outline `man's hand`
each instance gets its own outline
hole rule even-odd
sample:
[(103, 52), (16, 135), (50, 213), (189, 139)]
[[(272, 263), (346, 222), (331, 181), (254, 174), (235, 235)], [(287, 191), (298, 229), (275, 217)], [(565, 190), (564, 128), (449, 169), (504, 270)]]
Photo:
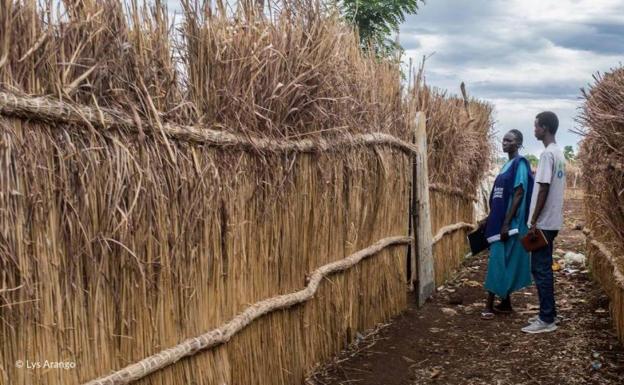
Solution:
[(509, 238), (509, 224), (506, 223), (505, 222), (501, 228), (501, 230), (500, 237), (502, 242), (506, 242)]
[(538, 237), (537, 236), (537, 228), (535, 223), (532, 223), (527, 234), (532, 238)]

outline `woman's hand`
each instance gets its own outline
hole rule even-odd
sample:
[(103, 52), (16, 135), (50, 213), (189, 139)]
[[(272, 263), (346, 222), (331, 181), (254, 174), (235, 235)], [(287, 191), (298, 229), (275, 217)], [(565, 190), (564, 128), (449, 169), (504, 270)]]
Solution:
[(509, 224), (506, 223), (505, 222), (501, 228), (500, 238), (502, 242), (506, 242), (509, 238)]

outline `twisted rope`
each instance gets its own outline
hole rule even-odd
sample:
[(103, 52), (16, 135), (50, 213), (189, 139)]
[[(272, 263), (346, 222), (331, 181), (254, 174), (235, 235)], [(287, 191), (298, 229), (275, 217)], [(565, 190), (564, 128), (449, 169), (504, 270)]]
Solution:
[(473, 229), (475, 225), (464, 222), (461, 222), (442, 227), (432, 239), (432, 245), (434, 245), (443, 239), (442, 238), (448, 234), (452, 233), (461, 229), (468, 228)]
[[(245, 150), (285, 152), (315, 153), (333, 151), (360, 146), (385, 146), (396, 149), (408, 155), (417, 153), (416, 147), (410, 143), (388, 134), (382, 133), (354, 134), (328, 139), (322, 138), (278, 141), (271, 139), (256, 137), (244, 136), (210, 128), (163, 123), (162, 130), (167, 137), (172, 139), (220, 147), (224, 146), (235, 147)], [(142, 127), (150, 127), (149, 123), (131, 117), (124, 113), (109, 108), (95, 108), (83, 105), (75, 105), (65, 102), (45, 97), (20, 96), (10, 93), (0, 91), (0, 114), (9, 116), (48, 122), (66, 124), (74, 124), (80, 126), (90, 126), (103, 130), (122, 127), (134, 133), (143, 133)], [(156, 135), (157, 130), (147, 130), (146, 134)]]
[(212, 348), (225, 343), (255, 320), (269, 313), (306, 302), (314, 296), (323, 278), (329, 275), (346, 270), (356, 265), (366, 258), (376, 254), (388, 247), (399, 245), (409, 245), (412, 240), (412, 237), (396, 236), (382, 239), (371, 246), (361, 250), (341, 260), (323, 266), (311, 273), (307, 287), (296, 292), (270, 298), (252, 305), (223, 325), (197, 337), (191, 338), (171, 348), (162, 351), (104, 377), (87, 382), (83, 385), (124, 385), (136, 381), (172, 364), (185, 357), (193, 355), (200, 351)]
[(444, 193), (461, 197), (461, 198), (474, 201), (479, 201), (475, 195), (468, 194), (462, 190), (448, 185), (437, 183), (430, 183), (428, 188), (432, 191)]

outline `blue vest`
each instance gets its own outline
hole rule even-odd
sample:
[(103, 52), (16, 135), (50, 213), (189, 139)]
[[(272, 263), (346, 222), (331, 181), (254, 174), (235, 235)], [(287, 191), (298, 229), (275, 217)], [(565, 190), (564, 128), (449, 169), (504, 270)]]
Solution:
[[(530, 169), (530, 165), (527, 159), (521, 156), (518, 156), (513, 159), (511, 164), (506, 171), (498, 175), (495, 181), (491, 192), (489, 201), (490, 211), (487, 221), (485, 231), (485, 236), (490, 244), (500, 240), (500, 234), (510, 202), (513, 198), (514, 192), (514, 185), (517, 169), (520, 162), (525, 162), (528, 169), (528, 177), (527, 190), (525, 193), (526, 206), (524, 222), (528, 221), (529, 210), (533, 188), (534, 178)], [(518, 234), (519, 230), (510, 228), (509, 233), (510, 236)]]

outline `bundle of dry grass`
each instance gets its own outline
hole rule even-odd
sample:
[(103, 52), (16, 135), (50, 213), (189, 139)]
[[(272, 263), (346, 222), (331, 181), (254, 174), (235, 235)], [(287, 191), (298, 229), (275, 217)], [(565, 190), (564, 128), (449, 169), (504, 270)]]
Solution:
[(158, 1), (153, 7), (138, 7), (134, 2), (126, 13), (121, 1), (64, 1), (65, 12), (57, 16), (51, 7), (41, 11), (33, 0), (17, 4), (9, 0), (3, 0), (0, 42), (4, 48), (0, 76), (3, 88), (29, 93), (46, 94), (87, 105), (123, 110), (133, 107), (140, 118), (150, 121), (156, 128), (163, 120), (240, 133), (256, 133), (265, 137), (286, 138), (351, 133), (384, 132), (404, 139), (408, 136), (401, 95), (400, 72), (396, 63), (380, 61), (366, 55), (357, 46), (357, 35), (334, 14), (325, 14), (314, 4), (270, 2), (275, 13), (260, 13), (246, 1), (219, 5), (213, 10), (208, 2), (202, 5), (184, 0), (184, 19), (178, 35), (169, 24), (165, 6)]
[(461, 190), (470, 195), (474, 195), (478, 185), (490, 166), (492, 150), (492, 130), (493, 126), (492, 105), (473, 99), (467, 100), (459, 97), (449, 96), (443, 91), (431, 88), (425, 85), (415, 87), (412, 92), (417, 111), (425, 111), (427, 116), (427, 125), (429, 176), (430, 182), (444, 184)]
[(587, 218), (591, 220), (590, 227), (594, 230), (605, 234), (601, 241), (612, 242), (614, 246), (620, 246), (620, 251), (624, 249), (624, 185), (624, 68), (620, 68), (601, 76), (597, 76), (595, 83), (584, 95), (586, 99), (581, 120), (586, 129), (581, 132), (584, 136), (581, 146), (580, 157), (582, 165), (587, 207), (591, 208)]
[[(250, 143), (306, 139), (315, 143), (340, 138), (340, 144), (359, 133), (382, 133), (407, 140), (409, 134), (398, 66), (368, 57), (359, 50), (356, 35), (336, 17), (314, 7), (291, 4), (261, 14), (249, 1), (230, 8), (184, 3), (185, 16), (180, 32), (174, 33), (162, 3), (148, 8), (117, 1), (67, 1), (58, 9), (31, 1), (0, 0), (0, 92), (23, 97), (45, 95), (47, 112), (26, 108), (2, 111), (0, 126), (0, 384), (78, 384), (94, 379), (221, 325), (254, 302), (304, 288), (308, 273), (387, 237), (408, 234), (410, 157), (394, 148), (361, 143), (331, 152), (279, 151), (279, 145), (237, 148), (183, 139), (206, 129), (248, 138)], [(405, 280), (406, 248), (392, 247), (352, 269), (323, 280), (313, 301), (261, 318), (221, 347), (192, 356), (138, 382), (146, 384), (299, 384), (309, 368), (337, 352), (361, 331), (400, 312), (406, 305)], [(15, 367), (16, 360), (76, 362), (72, 370), (28, 370)], [(56, 115), (47, 108), (62, 103)], [(170, 135), (174, 125), (183, 135)]]

